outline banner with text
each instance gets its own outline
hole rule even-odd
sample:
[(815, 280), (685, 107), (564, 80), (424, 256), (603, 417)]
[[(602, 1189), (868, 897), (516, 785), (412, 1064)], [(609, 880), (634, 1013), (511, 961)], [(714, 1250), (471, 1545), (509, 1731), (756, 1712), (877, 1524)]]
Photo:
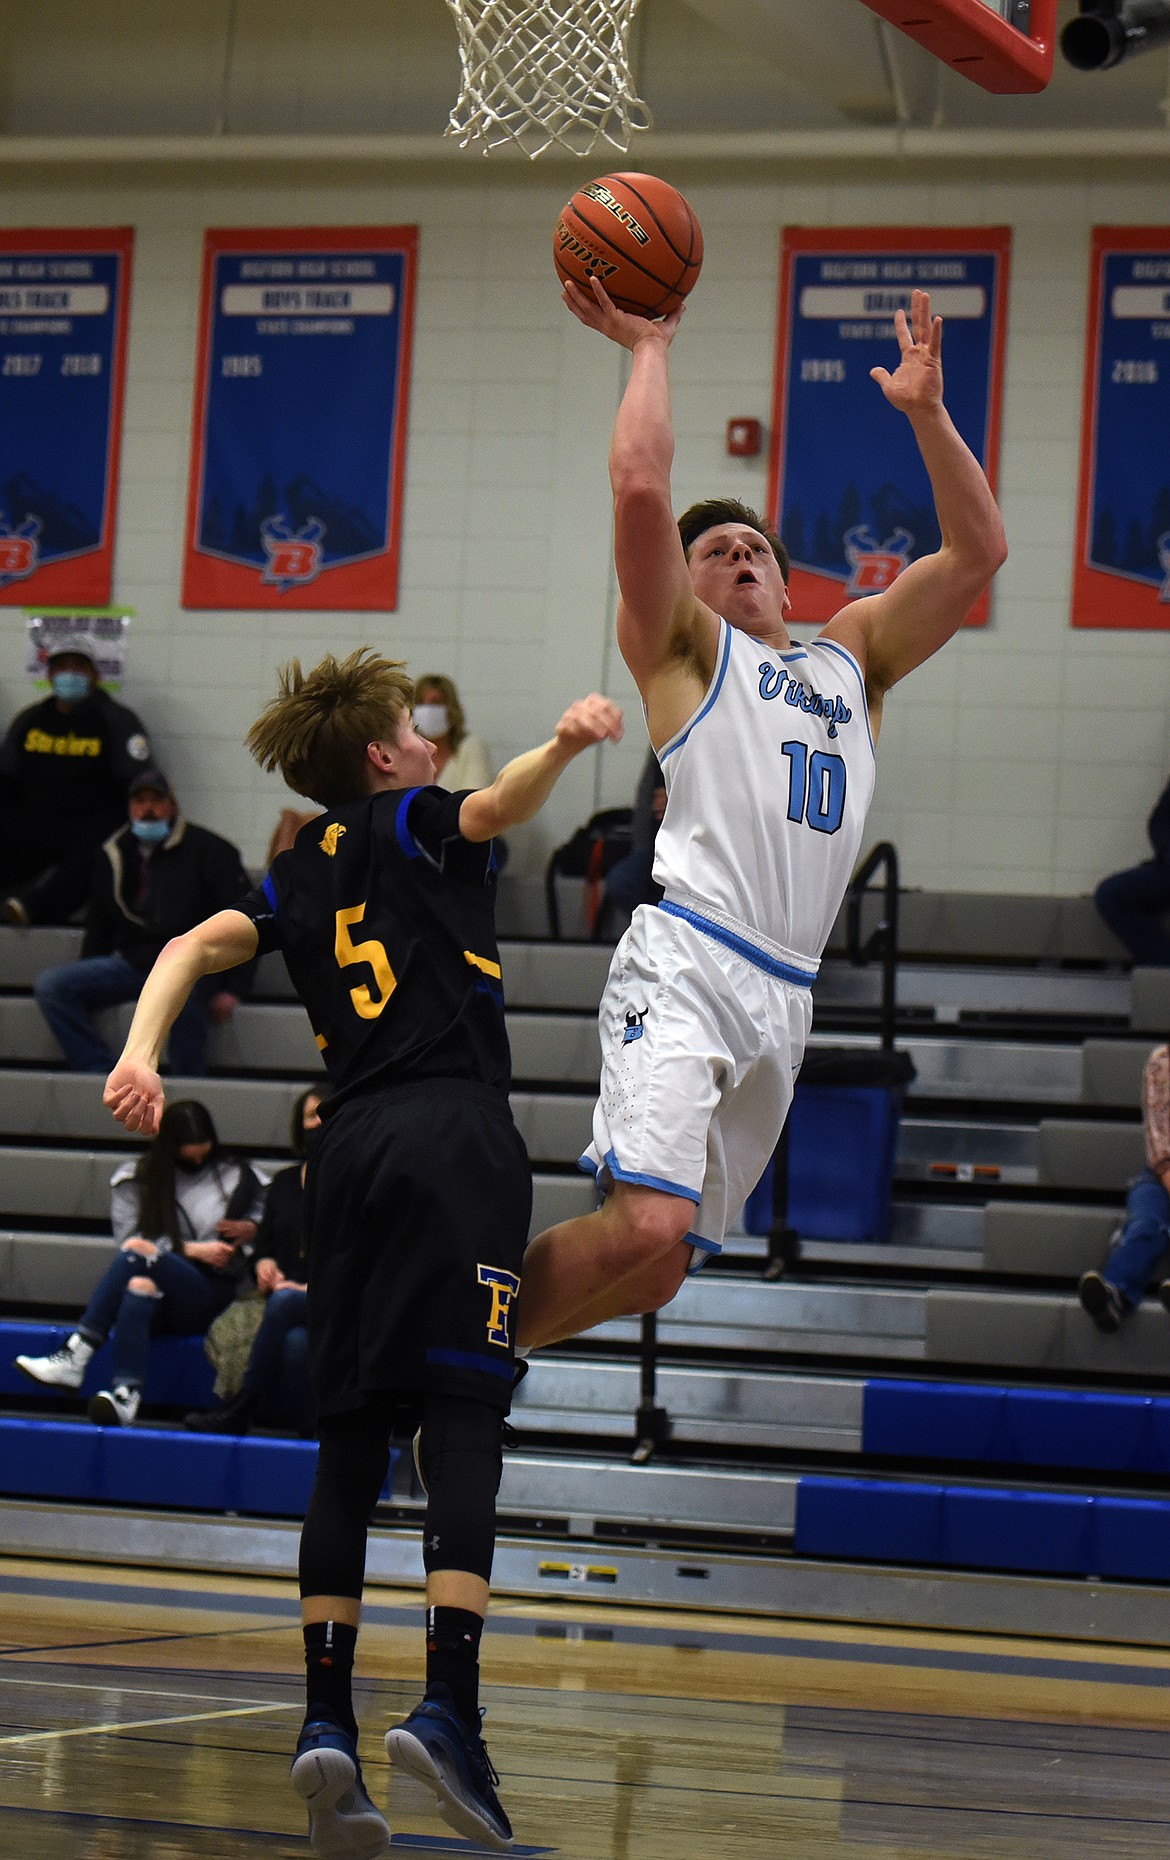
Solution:
[(40, 603), (104, 606), (111, 594), (133, 228), (104, 229), (0, 230), (0, 605), (23, 607)]
[(182, 600), (191, 608), (385, 610), (396, 606), (417, 236), (415, 227), (208, 231), (206, 237)]
[(1079, 628), (1170, 629), (1170, 227), (1100, 228), (1093, 231), (1072, 622)]
[[(768, 514), (791, 553), (793, 620), (824, 624), (848, 601), (883, 591), (913, 561), (938, 549), (941, 540), (929, 480), (910, 426), (868, 377), (871, 367), (896, 369), (899, 357), (893, 316), (899, 307), (909, 313), (912, 289), (929, 290), (932, 312), (944, 318), (943, 361), (947, 408), (995, 487), (1000, 432), (1003, 358), (1011, 235), (1009, 228), (859, 229), (787, 229), (783, 235)], [(968, 617), (976, 625), (987, 621), (990, 599), (985, 594)]]

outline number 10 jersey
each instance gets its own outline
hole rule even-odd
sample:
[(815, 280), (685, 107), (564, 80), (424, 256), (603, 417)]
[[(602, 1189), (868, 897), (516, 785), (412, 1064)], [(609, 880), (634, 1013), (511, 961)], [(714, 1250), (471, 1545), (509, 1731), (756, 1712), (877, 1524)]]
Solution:
[(850, 652), (823, 638), (779, 652), (720, 620), (715, 675), (694, 716), (657, 752), (669, 798), (655, 848), (654, 878), (664, 889), (667, 905), (723, 928), (798, 970), (815, 971), (858, 858), (875, 776), (874, 750), (860, 668)]

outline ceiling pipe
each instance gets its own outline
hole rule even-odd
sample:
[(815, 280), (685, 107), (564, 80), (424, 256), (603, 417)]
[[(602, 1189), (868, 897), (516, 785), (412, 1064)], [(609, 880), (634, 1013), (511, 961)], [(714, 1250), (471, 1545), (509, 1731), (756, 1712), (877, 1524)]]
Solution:
[[(861, 161), (892, 163), (919, 158), (1006, 163), (1034, 160), (1070, 162), (1147, 159), (1170, 161), (1170, 129), (1080, 129), (936, 128), (923, 126), (725, 133), (651, 131), (636, 139), (627, 157), (597, 149), (591, 159), (597, 167), (627, 161), (654, 163), (673, 161), (816, 164)], [(0, 137), (0, 168), (71, 165), (235, 165), (422, 164), (463, 167), (469, 172), (526, 162), (520, 149), (500, 148), (487, 157), (466, 151), (441, 135), (329, 136), (228, 134), (192, 137), (121, 136)], [(581, 168), (581, 157), (548, 150), (534, 167)]]

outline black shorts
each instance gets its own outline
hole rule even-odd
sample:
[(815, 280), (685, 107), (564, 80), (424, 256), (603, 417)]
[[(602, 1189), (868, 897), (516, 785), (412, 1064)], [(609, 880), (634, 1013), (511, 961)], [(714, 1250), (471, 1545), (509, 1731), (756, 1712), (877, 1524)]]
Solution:
[(347, 1101), (325, 1120), (307, 1168), (305, 1213), (309, 1263), (308, 1328), (311, 1372), (320, 1415), (350, 1412), (376, 1394), (415, 1396), (434, 1391), (483, 1400), (507, 1414), (513, 1387), (515, 1301), (532, 1210), (532, 1169), (505, 1097), (490, 1087), (469, 1081), (442, 1079), (391, 1088)]

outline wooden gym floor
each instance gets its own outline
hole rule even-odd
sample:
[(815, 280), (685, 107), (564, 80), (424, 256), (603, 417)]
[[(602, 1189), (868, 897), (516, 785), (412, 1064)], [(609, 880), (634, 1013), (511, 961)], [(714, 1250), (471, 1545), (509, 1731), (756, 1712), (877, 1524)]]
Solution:
[[(559, 1606), (501, 1601), (483, 1645), (488, 1737), (521, 1852), (576, 1860), (987, 1860), (1143, 1859), (1170, 1852), (1170, 1652), (602, 1607), (566, 1599)], [(287, 1764), (301, 1716), (301, 1646), (292, 1584), (0, 1559), (0, 1852), (32, 1860), (227, 1860), (307, 1854), (301, 1808), (286, 1785)], [(372, 1590), (359, 1652), (364, 1764), (372, 1795), (385, 1806), (390, 1782), (380, 1733), (417, 1700), (422, 1616), (417, 1593)], [(431, 1812), (429, 1796), (396, 1778), (390, 1800), (396, 1854), (470, 1853)]]

